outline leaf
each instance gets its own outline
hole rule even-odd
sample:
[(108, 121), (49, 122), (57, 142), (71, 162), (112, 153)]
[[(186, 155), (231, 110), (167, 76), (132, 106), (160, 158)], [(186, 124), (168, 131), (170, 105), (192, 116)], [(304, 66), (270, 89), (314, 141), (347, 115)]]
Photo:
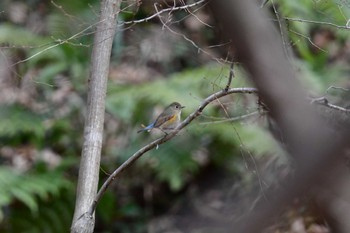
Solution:
[[(11, 195), (4, 191), (5, 190), (0, 190), (0, 207), (5, 206), (11, 203)], [(2, 188), (3, 186), (0, 185)], [(0, 212), (1, 214), (1, 209)]]
[(35, 173), (23, 174), (18, 173), (11, 169), (6, 167), (0, 166), (0, 184), (1, 188), (0, 195), (0, 208), (10, 204), (13, 200), (18, 200), (25, 204), (32, 212), (38, 212), (38, 197), (46, 200), (49, 194), (58, 195), (62, 189), (72, 189), (73, 187), (70, 182), (62, 177), (62, 173), (59, 173), (53, 170), (46, 173), (40, 174)]
[(33, 136), (34, 135), (39, 137), (43, 137), (45, 131), (44, 127), (42, 123), (43, 118), (39, 115), (34, 113), (27, 109), (21, 106), (17, 105), (13, 105), (9, 106), (3, 104), (0, 108), (0, 137), (11, 137), (23, 133), (29, 133)]
[(197, 148), (193, 146), (197, 144), (195, 142), (192, 146), (186, 143), (184, 142), (189, 140), (187, 138), (183, 138), (183, 140), (177, 141), (172, 141), (167, 143), (163, 145), (157, 150), (152, 152), (151, 156), (159, 161), (158, 166), (155, 167), (156, 174), (159, 180), (167, 182), (172, 190), (177, 191), (183, 187), (186, 183), (189, 177), (197, 173), (199, 169), (198, 163), (193, 160), (191, 156), (191, 152)]
[[(106, 102), (106, 109), (115, 116), (126, 122), (130, 122), (139, 112), (147, 113), (147, 108), (153, 108), (159, 105), (162, 107), (166, 106), (172, 102), (176, 101), (185, 105), (184, 113), (191, 111), (198, 106), (202, 97), (211, 94), (214, 90), (218, 90), (226, 86), (228, 71), (228, 67), (223, 68), (217, 65), (210, 65), (206, 67), (177, 73), (166, 79), (158, 80), (135, 86), (131, 85), (116, 85), (113, 83), (109, 83), (108, 88), (108, 92)], [(245, 83), (242, 78), (243, 74), (242, 70), (238, 66), (236, 72), (235, 85), (241, 85)], [(214, 79), (208, 81), (208, 78)]]
[(45, 38), (36, 35), (28, 30), (25, 29), (21, 27), (17, 27), (6, 23), (2, 23), (0, 26), (0, 43), (8, 43), (15, 47), (28, 46), (32, 47), (35, 46), (39, 46), (51, 42), (47, 39), (43, 39)]
[(19, 187), (12, 187), (10, 191), (11, 191), (11, 195), (24, 203), (31, 211), (36, 212), (37, 212), (38, 208), (38, 206), (35, 199), (35, 196), (31, 195), (31, 193), (27, 192), (21, 188)]

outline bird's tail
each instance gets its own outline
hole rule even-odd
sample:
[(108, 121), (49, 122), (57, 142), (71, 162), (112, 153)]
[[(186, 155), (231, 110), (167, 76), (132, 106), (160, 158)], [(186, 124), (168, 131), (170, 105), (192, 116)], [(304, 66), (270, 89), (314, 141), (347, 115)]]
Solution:
[(148, 126), (141, 129), (136, 132), (138, 133), (145, 131), (149, 131), (148, 132), (154, 127), (154, 123), (153, 123), (149, 125)]

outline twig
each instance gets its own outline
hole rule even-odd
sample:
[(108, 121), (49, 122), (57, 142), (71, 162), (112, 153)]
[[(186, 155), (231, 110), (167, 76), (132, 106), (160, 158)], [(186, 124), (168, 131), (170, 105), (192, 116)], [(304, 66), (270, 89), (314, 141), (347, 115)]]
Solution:
[(308, 40), (310, 43), (312, 45), (318, 49), (323, 52), (327, 53), (329, 52), (325, 50), (320, 47), (314, 43), (310, 37), (304, 35), (293, 30), (289, 29), (289, 31)]
[[(176, 35), (180, 36), (191, 44), (196, 48), (198, 53), (202, 52), (210, 57), (214, 60), (218, 62), (218, 63), (222, 63), (221, 60), (216, 57), (215, 57), (210, 53), (203, 49), (192, 40), (189, 38), (184, 34), (178, 32), (169, 27), (165, 21), (164, 23), (164, 21), (160, 15), (161, 14), (157, 14), (164, 28), (168, 29), (170, 32)], [(158, 13), (162, 12), (158, 10), (157, 5), (155, 2), (154, 7), (157, 13)], [(169, 19), (168, 21), (170, 22), (171, 21), (170, 17), (168, 17)]]
[(335, 89), (345, 91), (350, 91), (349, 89), (341, 87), (335, 86), (331, 86), (327, 88), (326, 92), (327, 94), (330, 90), (331, 89)]
[(96, 208), (97, 204), (103, 195), (106, 191), (108, 187), (112, 182), (114, 180), (125, 170), (129, 167), (138, 159), (144, 154), (148, 151), (168, 141), (172, 138), (176, 136), (178, 132), (188, 125), (192, 121), (199, 116), (207, 105), (213, 101), (217, 100), (217, 99), (230, 94), (236, 93), (249, 94), (256, 93), (259, 91), (255, 88), (231, 88), (226, 91), (222, 90), (217, 92), (211, 95), (204, 99), (197, 109), (197, 110), (192, 113), (181, 123), (178, 126), (174, 131), (168, 134), (161, 138), (159, 138), (145, 146), (140, 149), (136, 152), (127, 160), (112, 173), (103, 184), (97, 194), (89, 210), (86, 214), (92, 216)]
[(64, 9), (62, 5), (60, 5), (53, 0), (51, 0), (51, 4), (63, 13), (63, 15), (82, 24), (85, 23), (85, 22), (78, 17), (70, 14)]
[(46, 49), (41, 50), (30, 56), (11, 65), (12, 66), (14, 66), (18, 64), (26, 62), (31, 59), (45, 52), (61, 45), (67, 43), (72, 40), (83, 34), (86, 31), (101, 23), (102, 23), (106, 20), (102, 20), (89, 26), (77, 33), (73, 35), (66, 39), (62, 40), (60, 39), (56, 40), (56, 43), (50, 46), (45, 48)]
[(138, 20), (127, 21), (122, 23), (121, 25), (128, 24), (134, 24), (139, 23), (146, 22), (158, 16), (163, 13), (168, 12), (174, 11), (187, 9), (198, 5), (203, 3), (207, 1), (208, 0), (201, 0), (192, 4), (186, 5), (185, 5), (177, 7), (174, 6), (174, 7), (163, 9), (148, 17)]
[(278, 23), (281, 36), (282, 43), (283, 45), (283, 49), (285, 53), (285, 56), (289, 59), (288, 55), (287, 46), (285, 35), (281, 20), (279, 13), (277, 10), (273, 0), (271, 0), (272, 7), (276, 16), (277, 21)]
[(340, 29), (348, 29), (346, 30), (350, 29), (350, 27), (346, 26), (338, 25), (333, 23), (321, 21), (308, 20), (304, 19), (292, 18), (288, 17), (284, 17), (285, 20), (299, 22), (315, 24), (327, 25), (330, 26)]
[(260, 8), (262, 8), (266, 5), (269, 0), (262, 0), (261, 3)]
[(252, 117), (253, 116), (263, 114), (267, 112), (256, 111), (254, 112), (253, 112), (243, 115), (235, 117), (223, 119), (221, 120), (219, 120), (211, 121), (198, 123), (204, 125), (212, 124), (216, 124), (228, 122), (237, 121)]
[(311, 103), (314, 104), (312, 103), (317, 103), (317, 104), (325, 106), (330, 108), (333, 109), (343, 112), (348, 113), (350, 113), (350, 109), (345, 108), (329, 103), (328, 99), (325, 97), (318, 97), (320, 98), (315, 98), (311, 99)]
[[(102, 21), (91, 25), (85, 28), (79, 32), (65, 39), (59, 39), (52, 43), (54, 43), (54, 44), (47, 47), (40, 51), (39, 51), (32, 55), (11, 65), (12, 66), (18, 65), (18, 64), (26, 62), (39, 55), (45, 52), (54, 48), (62, 45), (68, 43), (74, 39), (75, 39), (84, 34), (86, 31), (103, 22)], [(173, 11), (182, 10), (188, 9), (206, 2), (208, 0), (201, 0), (192, 4), (180, 6), (178, 7), (174, 7), (163, 9), (148, 17), (139, 20), (127, 21), (120, 24), (119, 25), (133, 24), (145, 22), (156, 17), (165, 12), (169, 12)], [(71, 18), (69, 14), (64, 11), (63, 7), (57, 4), (53, 1), (51, 1), (52, 4), (59, 9), (62, 10), (65, 15)], [(185, 37), (185, 39), (192, 43), (197, 49), (199, 47), (192, 41)], [(79, 46), (86, 46), (84, 45), (80, 43)], [(205, 51), (203, 50), (201, 49), (201, 51)]]
[(227, 86), (226, 84), (225, 91), (229, 91), (228, 90), (230, 87), (232, 80), (234, 76), (234, 62), (232, 62), (230, 68), (229, 76)]

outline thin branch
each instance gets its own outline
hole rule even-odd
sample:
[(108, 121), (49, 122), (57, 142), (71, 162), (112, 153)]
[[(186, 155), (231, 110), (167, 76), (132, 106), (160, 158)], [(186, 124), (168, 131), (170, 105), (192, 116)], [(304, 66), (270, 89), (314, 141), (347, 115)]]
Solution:
[(350, 91), (349, 89), (341, 87), (335, 86), (331, 86), (327, 88), (326, 93), (327, 93), (332, 89), (340, 90), (345, 91), (345, 92)]
[(269, 0), (262, 0), (261, 3), (260, 8), (262, 8), (267, 4)]
[(129, 167), (144, 154), (148, 151), (168, 141), (177, 135), (178, 132), (180, 131), (201, 114), (205, 107), (210, 103), (224, 96), (235, 93), (250, 94), (259, 92), (256, 88), (246, 88), (231, 88), (227, 90), (222, 90), (215, 93), (211, 95), (204, 99), (197, 109), (197, 110), (192, 113), (181, 123), (178, 126), (174, 131), (168, 134), (163, 137), (159, 138), (145, 146), (140, 149), (136, 152), (127, 160), (113, 172), (103, 184), (97, 194), (88, 212), (88, 216), (92, 216), (96, 208), (97, 204), (113, 180), (114, 180), (125, 170)]
[[(178, 36), (180, 36), (185, 40), (187, 41), (193, 46), (197, 49), (197, 53), (203, 52), (203, 53), (207, 55), (214, 60), (221, 64), (221, 59), (217, 59), (219, 58), (213, 56), (210, 52), (208, 52), (204, 49), (203, 49), (192, 40), (186, 36), (187, 35), (178, 32), (169, 27), (165, 21), (164, 23), (164, 21), (160, 15), (159, 13), (158, 15), (159, 19), (161, 22), (164, 28), (168, 29), (170, 32)], [(155, 2), (154, 7), (156, 11), (157, 12), (162, 12), (157, 9), (157, 5)], [(170, 23), (171, 19), (172, 18), (168, 17), (169, 20), (168, 20)]]
[(284, 17), (285, 20), (299, 22), (306, 23), (317, 24), (330, 26), (340, 29), (344, 29), (349, 30), (350, 28), (350, 27), (346, 26), (338, 25), (333, 23), (321, 21), (317, 21), (311, 20), (301, 19), (288, 17)]
[[(191, 16), (192, 16), (198, 20), (199, 22), (208, 27), (213, 28), (213, 26), (208, 24), (209, 23), (206, 23), (198, 17), (195, 13), (196, 12), (200, 10), (204, 7), (205, 7), (205, 4), (201, 5), (203, 6), (200, 6), (192, 11), (190, 10), (188, 9), (190, 8), (184, 9), (186, 10), (184, 11), (188, 13), (188, 15), (182, 17), (178, 20), (176, 21), (172, 21), (176, 24), (179, 24), (181, 22), (185, 19)], [(169, 16), (172, 12), (171, 11), (168, 14)], [(184, 4), (186, 3), (182, 2), (183, 5), (186, 5)], [(174, 3), (175, 5), (175, 0)]]
[(53, 0), (51, 0), (51, 4), (59, 10), (61, 11), (63, 15), (82, 24), (85, 24), (85, 22), (81, 19), (78, 17), (74, 15), (69, 14), (63, 7), (64, 6), (60, 5)]
[(284, 51), (285, 53), (285, 55), (289, 60), (287, 48), (286, 38), (282, 24), (281, 19), (281, 18), (278, 11), (277, 10), (273, 0), (271, 0), (272, 7), (276, 16), (276, 18), (278, 22), (280, 33)]
[(215, 124), (223, 123), (236, 121), (243, 120), (247, 118), (249, 118), (256, 115), (261, 115), (266, 113), (265, 111), (263, 112), (259, 111), (256, 111), (243, 115), (235, 117), (212, 121), (198, 123), (202, 125)]
[(308, 40), (310, 43), (312, 45), (316, 48), (323, 52), (327, 53), (329, 52), (325, 50), (320, 47), (314, 43), (310, 37), (304, 35), (293, 30), (289, 29), (289, 31)]
[(313, 98), (311, 101), (311, 103), (314, 103), (328, 107), (332, 109), (333, 109), (346, 113), (350, 113), (350, 109), (345, 108), (329, 103), (328, 99), (325, 97), (320, 97), (318, 98)]
[(54, 44), (50, 46), (45, 48), (46, 49), (41, 50), (30, 56), (11, 65), (12, 66), (14, 66), (18, 64), (26, 62), (39, 55), (45, 52), (61, 45), (67, 43), (72, 40), (77, 38), (77, 37), (81, 35), (88, 30), (99, 24), (104, 22), (104, 20), (102, 20), (89, 26), (77, 33), (73, 35), (66, 39), (62, 40), (60, 39), (56, 40), (56, 44)]
[[(65, 39), (60, 39), (56, 40), (53, 44), (41, 50), (30, 56), (11, 65), (12, 66), (18, 65), (18, 64), (26, 62), (37, 56), (54, 48), (62, 45), (68, 43), (73, 40), (80, 37), (80, 36), (85, 35), (84, 33), (88, 30), (101, 23), (103, 23), (103, 21), (102, 21), (95, 23), (87, 27), (75, 34)], [(206, 2), (208, 0), (200, 0), (200, 1), (190, 4), (177, 7), (174, 6), (174, 7), (163, 9), (148, 17), (143, 19), (124, 22), (118, 25), (120, 25), (133, 24), (145, 22), (158, 16), (165, 12), (169, 12), (188, 9)], [(64, 11), (63, 7), (57, 4), (52, 0), (51, 2), (54, 6), (63, 11), (64, 14), (68, 17), (72, 18), (69, 14)], [(183, 35), (184, 39), (188, 41), (200, 51), (202, 51), (206, 53), (203, 49), (201, 49), (192, 41), (188, 38)], [(79, 46), (87, 46), (80, 43)], [(95, 33), (93, 32), (91, 33), (87, 33), (90, 34)], [(220, 62), (219, 59), (218, 62)], [(123, 10), (126, 8), (122, 9)]]
[[(260, 174), (259, 168), (252, 153), (251, 154), (250, 150), (246, 149), (247, 152), (249, 156), (249, 159), (253, 162), (254, 168), (253, 173), (258, 179), (261, 192), (265, 200), (268, 200), (267, 195), (266, 197), (265, 191), (263, 185), (264, 184)], [(222, 120), (208, 122), (198, 123), (201, 124), (213, 124), (229, 122), (241, 120), (257, 115), (261, 115), (267, 113), (267, 111), (262, 112), (260, 111), (254, 111), (256, 112), (252, 112), (245, 115), (230, 118)], [(234, 130), (236, 134), (241, 145), (240, 146), (241, 151), (243, 147), (245, 147), (243, 142), (239, 134), (236, 129), (235, 127)], [(245, 163), (246, 169), (250, 170), (244, 154), (244, 153), (241, 152), (242, 157)]]
[(198, 5), (203, 3), (207, 1), (208, 0), (201, 0), (192, 4), (186, 5), (185, 5), (177, 7), (174, 6), (174, 7), (163, 9), (148, 17), (138, 20), (127, 21), (122, 23), (121, 25), (128, 24), (134, 24), (139, 23), (146, 22), (158, 16), (163, 13), (168, 12), (180, 10), (184, 10)]
[(232, 62), (230, 66), (230, 70), (229, 75), (228, 82), (225, 88), (225, 92), (226, 90), (227, 92), (230, 87), (232, 80), (234, 76), (234, 62)]
[[(28, 61), (37, 56), (54, 48), (68, 43), (74, 46), (79, 46), (90, 47), (90, 45), (85, 45), (81, 43), (77, 44), (70, 42), (71, 41), (80, 37), (96, 33), (95, 31), (90, 32), (86, 33), (85, 32), (91, 29), (100, 24), (104, 23), (105, 19), (95, 23), (85, 28), (66, 39), (58, 39), (53, 42), (40, 46), (34, 46), (36, 47), (31, 46), (27, 46), (25, 47), (32, 48), (37, 48), (44, 47), (48, 45), (51, 45), (41, 50), (30, 56), (11, 65), (11, 67)], [(53, 1), (51, 1), (52, 4), (63, 12), (66, 16), (71, 18), (69, 14), (65, 12), (62, 6), (58, 5)], [(118, 14), (122, 11), (126, 9), (128, 7), (126, 7), (115, 13)], [(6, 47), (2, 47), (0, 48), (4, 48)], [(111, 29), (106, 29), (109, 30)], [(101, 42), (103, 41), (98, 41)], [(13, 47), (8, 47), (11, 48)]]

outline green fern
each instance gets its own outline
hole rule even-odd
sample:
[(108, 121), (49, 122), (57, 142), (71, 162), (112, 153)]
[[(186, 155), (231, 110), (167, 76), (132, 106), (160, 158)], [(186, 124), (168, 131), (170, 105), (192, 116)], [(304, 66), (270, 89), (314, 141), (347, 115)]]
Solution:
[(17, 208), (11, 208), (11, 210), (7, 216), (8, 218), (4, 225), (0, 225), (0, 231), (2, 232), (15, 233), (20, 232), (25, 233), (23, 232), (39, 233), (43, 232), (62, 233), (69, 232), (71, 222), (74, 209), (74, 194), (72, 189), (61, 190), (59, 193), (44, 200), (40, 198), (37, 202), (37, 210), (34, 214), (29, 208), (25, 208), (19, 204), (17, 204)]
[[(48, 171), (44, 173), (36, 173), (22, 174), (10, 168), (2, 166), (4, 167), (0, 167), (0, 210), (17, 200), (21, 202), (26, 206), (27, 206), (32, 213), (38, 213), (38, 198), (42, 200), (46, 200), (50, 197), (58, 196), (62, 189), (72, 189), (72, 184), (67, 180), (63, 178), (63, 172), (54, 171)], [(4, 216), (4, 213), (0, 212), (0, 216)]]
[(23, 28), (11, 25), (11, 24), (4, 23), (0, 25), (0, 43), (9, 43), (13, 46), (20, 47), (24, 47), (25, 49), (25, 46), (31, 47), (36, 46), (41, 46), (50, 42), (50, 40), (36, 35), (28, 30)]
[(4, 137), (8, 138), (19, 134), (26, 133), (30, 133), (32, 136), (43, 137), (45, 131), (44, 127), (42, 123), (43, 118), (39, 115), (19, 105), (12, 105), (10, 106), (4, 105), (0, 107), (0, 137)]
[[(228, 72), (228, 67), (224, 67), (217, 65), (210, 65), (206, 67), (193, 70), (190, 70), (175, 74), (168, 78), (135, 86), (127, 85), (115, 85), (114, 83), (110, 83), (108, 87), (108, 92), (107, 96), (106, 109), (117, 117), (128, 122), (136, 117), (140, 114), (145, 113), (145, 108), (150, 107), (155, 107), (156, 105), (165, 106), (174, 101), (178, 101), (186, 106), (184, 110), (185, 113), (197, 107), (203, 98), (214, 92), (224, 88), (227, 82)], [(245, 86), (244, 75), (241, 68), (237, 66), (236, 69), (236, 77), (233, 86)]]

